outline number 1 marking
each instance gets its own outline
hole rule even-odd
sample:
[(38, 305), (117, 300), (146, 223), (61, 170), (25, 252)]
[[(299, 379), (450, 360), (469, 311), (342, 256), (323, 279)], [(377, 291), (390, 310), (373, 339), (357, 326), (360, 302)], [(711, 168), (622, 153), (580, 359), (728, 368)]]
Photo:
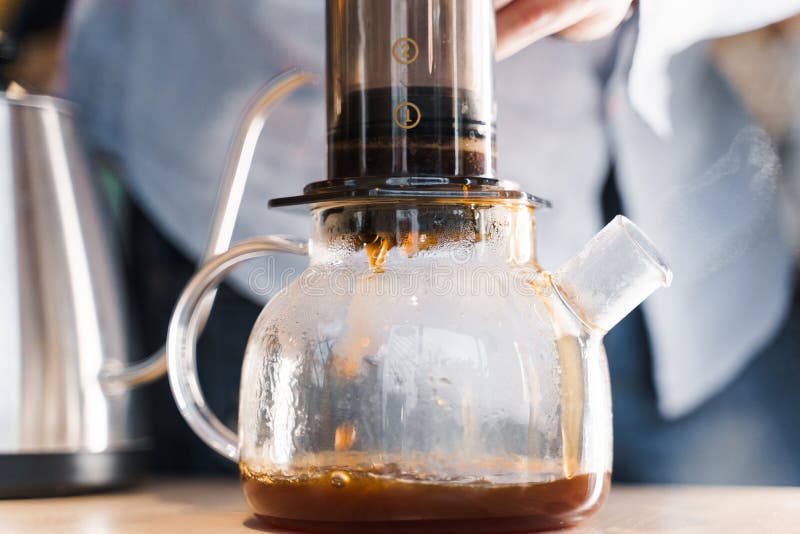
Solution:
[[(395, 124), (399, 127), (407, 130), (412, 129), (418, 126), (421, 120), (422, 116), (421, 112), (418, 106), (410, 102), (403, 102), (394, 107), (393, 117)], [(412, 110), (416, 115), (416, 119), (412, 114)]]

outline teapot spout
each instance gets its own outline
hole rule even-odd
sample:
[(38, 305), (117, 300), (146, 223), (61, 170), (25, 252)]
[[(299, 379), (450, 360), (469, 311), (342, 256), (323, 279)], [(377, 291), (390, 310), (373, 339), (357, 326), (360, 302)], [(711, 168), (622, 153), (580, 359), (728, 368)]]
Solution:
[(670, 286), (672, 279), (672, 273), (665, 260), (647, 236), (630, 220), (620, 215), (591, 239), (579, 254), (567, 261), (565, 265), (553, 275), (554, 286), (564, 301), (581, 320), (590, 327), (607, 332), (657, 289)]

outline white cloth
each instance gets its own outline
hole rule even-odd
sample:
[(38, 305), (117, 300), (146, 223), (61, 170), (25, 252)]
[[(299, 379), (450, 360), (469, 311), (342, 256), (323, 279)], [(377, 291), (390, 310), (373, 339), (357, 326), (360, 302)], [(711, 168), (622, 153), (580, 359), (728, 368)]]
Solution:
[(669, 75), (669, 62), (675, 55), (704, 40), (746, 32), (786, 18), (800, 11), (800, 2), (796, 0), (769, 0), (756, 2), (745, 0), (643, 0), (641, 4), (640, 31), (633, 62), (631, 66), (629, 95), (634, 108), (645, 118), (651, 128), (663, 135), (670, 133), (669, 97), (672, 85)]
[[(645, 313), (652, 336), (657, 388), (662, 412), (672, 417), (686, 413), (724, 386), (774, 333), (783, 316), (791, 286), (792, 247), (781, 235), (776, 198), (780, 195), (773, 150), (705, 58), (700, 40), (761, 25), (800, 10), (797, 0), (702, 0), (641, 0), (641, 17), (609, 40), (582, 46), (546, 39), (498, 65), (498, 135), (500, 176), (519, 181), (525, 189), (554, 201), (555, 209), (540, 215), (538, 241), (542, 263), (552, 269), (576, 252), (602, 224), (599, 197), (612, 160), (626, 210), (654, 239), (675, 268), (675, 284), (648, 302)], [(190, 4), (157, 0), (77, 0), (72, 16), (66, 77), (68, 96), (84, 108), (90, 140), (94, 146), (120, 155), (133, 195), (172, 240), (193, 257), (199, 257), (207, 233), (225, 152), (242, 108), (263, 82), (288, 66), (301, 65), (323, 73), (324, 29), (322, 0), (196, 0)], [(293, 213), (266, 211), (267, 199), (298, 193), (304, 184), (324, 177), (324, 97), (320, 87), (290, 99), (269, 122), (253, 168), (235, 238), (272, 233), (305, 234), (309, 219)], [(302, 262), (285, 258), (276, 267), (302, 269)], [(238, 276), (241, 284), (254, 286), (253, 271)]]
[(623, 64), (611, 84), (609, 124), (620, 193), (629, 216), (643, 227), (669, 260), (674, 273), (673, 287), (652, 296), (644, 305), (654, 358), (654, 377), (662, 413), (673, 417), (687, 412), (727, 384), (743, 369), (779, 328), (790, 304), (794, 257), (786, 229), (781, 226), (780, 165), (769, 138), (741, 108), (724, 80), (708, 63), (703, 45), (697, 45), (675, 57), (670, 65), (671, 93), (669, 105), (673, 134), (665, 140), (633, 109)]

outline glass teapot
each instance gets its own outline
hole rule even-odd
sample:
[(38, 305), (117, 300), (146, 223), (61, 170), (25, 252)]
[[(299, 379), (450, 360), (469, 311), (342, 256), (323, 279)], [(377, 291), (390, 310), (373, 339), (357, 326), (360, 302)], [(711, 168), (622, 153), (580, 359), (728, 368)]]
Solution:
[[(499, 181), (428, 177), (361, 180), (356, 184), (341, 183), (334, 195), (329, 181), (306, 187), (314, 227), (308, 241), (269, 236), (241, 242), (202, 265), (181, 296), (171, 319), (167, 345), (170, 383), (180, 411), (197, 434), (216, 451), (239, 464), (244, 491), (252, 511), (273, 526), (321, 532), (399, 531), (510, 532), (561, 527), (577, 522), (599, 508), (608, 490), (612, 456), (611, 400), (606, 360), (602, 336), (657, 288), (670, 284), (671, 272), (653, 244), (627, 219), (619, 215), (561, 268), (551, 274), (536, 262), (534, 214), (548, 203)], [(226, 428), (206, 406), (196, 373), (195, 342), (217, 285), (237, 264), (276, 252), (309, 255), (309, 268), (267, 303), (250, 335), (242, 371), (238, 433)], [(254, 143), (264, 118), (251, 113), (246, 145)], [(282, 91), (298, 85), (296, 73), (279, 83)], [(244, 180), (241, 161), (230, 172)], [(244, 190), (233, 182), (222, 193)]]
[[(275, 237), (245, 241), (207, 263), (187, 287), (176, 308), (168, 337), (170, 380), (183, 415), (199, 435), (216, 450), (239, 463), (245, 495), (253, 511), (277, 526), (327, 531), (334, 526), (347, 533), (372, 524), (419, 522), (435, 533), (468, 525), (472, 533), (551, 528), (572, 524), (599, 508), (608, 489), (612, 448), (610, 391), (602, 335), (654, 290), (669, 283), (671, 273), (651, 243), (630, 221), (620, 216), (597, 235), (581, 253), (552, 275), (537, 265), (534, 250), (534, 205), (528, 201), (449, 201), (414, 198), (404, 202), (342, 202), (313, 206), (313, 233), (307, 245)], [(204, 404), (195, 369), (195, 336), (204, 297), (236, 263), (278, 251), (310, 255), (309, 269), (266, 304), (250, 335), (242, 371), (238, 436), (220, 424)]]
[[(308, 241), (273, 236), (249, 240), (217, 253), (200, 268), (179, 299), (170, 324), (167, 346), (170, 383), (179, 409), (194, 431), (216, 451), (239, 464), (244, 491), (252, 511), (273, 526), (320, 532), (516, 532), (569, 526), (600, 507), (609, 488), (612, 447), (610, 387), (602, 339), (605, 333), (657, 288), (668, 285), (672, 274), (651, 242), (625, 217), (616, 218), (558, 271), (548, 273), (536, 261), (534, 216), (549, 204), (495, 177), (494, 10), (489, 0), (328, 0), (328, 180), (307, 186), (303, 196), (270, 202), (274, 206), (308, 203), (314, 225)], [(216, 286), (238, 263), (277, 252), (308, 255), (309, 267), (267, 303), (250, 334), (242, 370), (238, 433), (225, 427), (206, 406), (196, 373), (196, 338), (208, 314)], [(220, 197), (223, 214), (235, 213), (267, 108), (289, 90), (309, 80), (305, 73), (285, 73), (252, 107), (235, 142)], [(230, 237), (233, 216), (218, 217), (211, 236)]]

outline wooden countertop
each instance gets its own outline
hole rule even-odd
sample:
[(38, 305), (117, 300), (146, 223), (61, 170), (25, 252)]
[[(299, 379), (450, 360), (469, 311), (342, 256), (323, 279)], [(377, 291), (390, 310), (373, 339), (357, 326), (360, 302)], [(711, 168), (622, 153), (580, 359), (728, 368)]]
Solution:
[[(153, 481), (131, 490), (107, 494), (51, 499), (16, 500), (0, 501), (0, 533), (51, 532), (85, 534), (152, 534), (180, 532), (257, 533), (240, 491), (238, 480), (191, 479), (179, 481)], [(578, 528), (562, 532), (578, 534), (632, 534), (655, 533), (694, 534), (769, 533), (800, 533), (800, 488), (680, 487), (676, 486), (642, 487), (615, 485), (605, 506), (598, 514)]]

